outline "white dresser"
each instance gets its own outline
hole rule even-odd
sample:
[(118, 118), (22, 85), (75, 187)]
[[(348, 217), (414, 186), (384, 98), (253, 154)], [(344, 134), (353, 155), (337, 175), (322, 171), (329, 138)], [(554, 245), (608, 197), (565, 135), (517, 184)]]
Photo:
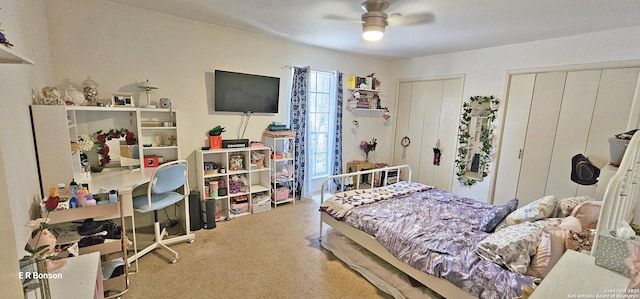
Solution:
[[(562, 257), (529, 298), (534, 299), (565, 298), (640, 298), (640, 293), (627, 293), (626, 288), (631, 279), (621, 274), (595, 265), (595, 257), (568, 249)], [(621, 297), (624, 295), (629, 295), (632, 297)], [(629, 291), (640, 291), (637, 289)]]

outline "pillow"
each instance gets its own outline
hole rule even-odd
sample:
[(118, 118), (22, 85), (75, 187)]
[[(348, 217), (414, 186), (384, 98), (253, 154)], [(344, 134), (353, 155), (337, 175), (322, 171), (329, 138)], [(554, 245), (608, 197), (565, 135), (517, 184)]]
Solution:
[(520, 274), (525, 274), (532, 258), (530, 257), (536, 254), (537, 248), (540, 241), (542, 229), (532, 223), (526, 222), (506, 227), (490, 235), (476, 245), (476, 250), (479, 256), (484, 259), (506, 267), (507, 269)]
[(534, 222), (531, 222), (536, 226), (542, 229), (549, 227), (556, 227), (560, 225), (562, 223), (563, 219), (561, 218), (548, 218), (544, 219), (538, 220)]
[(561, 218), (569, 216), (574, 208), (580, 204), (586, 201), (593, 200), (590, 196), (579, 196), (577, 197), (572, 197), (566, 198), (559, 200), (553, 217)]
[(563, 219), (561, 225), (560, 223), (559, 227), (567, 231), (580, 232), (583, 230), (582, 225), (578, 219), (579, 218), (577, 218), (573, 216), (568, 216)]
[(556, 227), (548, 227), (543, 230), (541, 234), (540, 242), (537, 247), (537, 252), (531, 259), (530, 265), (527, 269), (526, 275), (544, 278), (563, 255), (565, 250), (565, 239), (566, 233), (562, 228)]
[(602, 201), (585, 201), (574, 208), (571, 215), (578, 219), (581, 224), (581, 227), (584, 228), (597, 224), (600, 211), (602, 205)]
[(513, 199), (493, 207), (493, 209), (486, 214), (481, 220), (478, 228), (482, 231), (490, 233), (494, 231), (495, 227), (508, 215), (514, 211), (515, 211), (518, 205), (518, 199)]
[(509, 226), (525, 222), (532, 222), (550, 217), (555, 211), (558, 199), (556, 195), (548, 195), (528, 204), (527, 205), (516, 210), (510, 214), (496, 227), (496, 232), (503, 228)]

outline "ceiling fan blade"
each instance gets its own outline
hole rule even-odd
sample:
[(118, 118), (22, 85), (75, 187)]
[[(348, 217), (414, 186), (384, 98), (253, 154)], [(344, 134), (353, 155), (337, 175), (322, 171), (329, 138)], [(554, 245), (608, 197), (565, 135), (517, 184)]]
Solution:
[(345, 21), (357, 23), (362, 23), (362, 20), (359, 18), (355, 18), (338, 15), (329, 14), (324, 16), (323, 19), (339, 21)]
[(434, 13), (422, 13), (406, 15), (403, 15), (395, 13), (390, 14), (387, 20), (388, 25), (392, 26), (405, 25), (413, 25), (429, 23), (433, 22), (435, 18)]

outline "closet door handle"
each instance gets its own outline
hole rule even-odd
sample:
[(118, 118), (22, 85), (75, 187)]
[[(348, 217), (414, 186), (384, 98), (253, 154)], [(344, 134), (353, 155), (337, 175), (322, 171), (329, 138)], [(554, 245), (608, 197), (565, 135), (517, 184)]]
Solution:
[(523, 149), (519, 149), (519, 150), (518, 154), (517, 159), (521, 159), (523, 154)]

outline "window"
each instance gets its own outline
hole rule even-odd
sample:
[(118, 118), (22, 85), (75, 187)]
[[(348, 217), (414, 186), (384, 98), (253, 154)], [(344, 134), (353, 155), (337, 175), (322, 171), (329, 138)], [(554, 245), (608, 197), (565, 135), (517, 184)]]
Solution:
[(332, 161), (333, 157), (331, 154), (333, 148), (335, 115), (336, 106), (335, 83), (335, 75), (331, 72), (311, 70), (309, 77), (309, 85), (307, 135), (307, 144), (306, 148), (309, 149), (309, 154), (311, 170), (309, 174), (314, 178), (326, 177), (332, 174)]

